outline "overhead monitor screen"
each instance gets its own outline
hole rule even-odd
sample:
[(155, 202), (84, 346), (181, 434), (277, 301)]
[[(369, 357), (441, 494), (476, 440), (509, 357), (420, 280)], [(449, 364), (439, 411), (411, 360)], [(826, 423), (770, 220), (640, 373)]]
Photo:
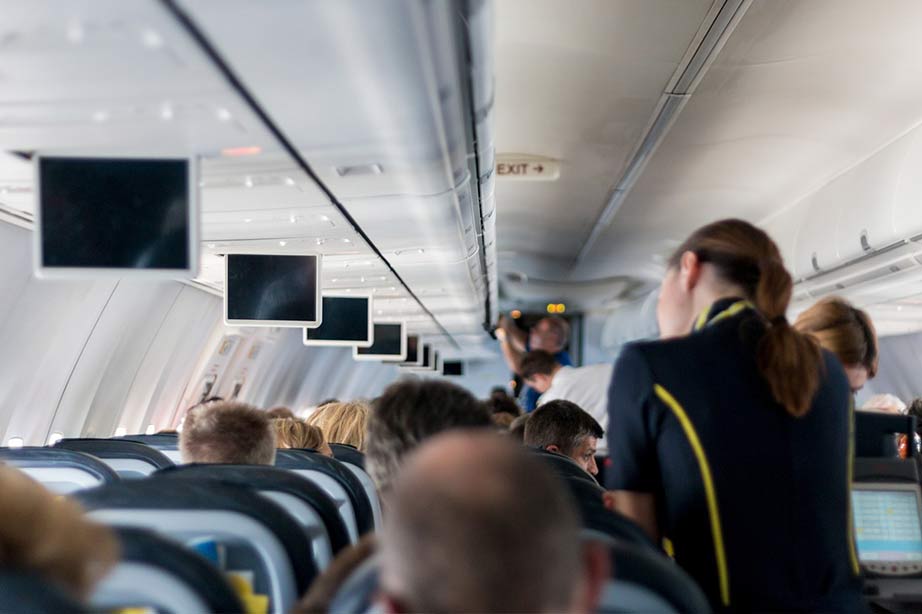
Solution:
[(853, 512), (857, 545), (861, 562), (891, 562), (922, 561), (922, 512), (916, 488), (901, 489), (865, 488), (856, 484), (852, 491)]
[(462, 376), (464, 373), (464, 363), (461, 361), (449, 361), (447, 360), (443, 362), (442, 370), (442, 374), (446, 376)]
[(37, 156), (38, 192), (36, 214), (35, 251), (37, 268), (41, 274), (78, 276), (90, 273), (114, 273), (120, 276), (141, 275), (158, 275), (166, 277), (193, 277), (198, 270), (198, 213), (195, 165), (189, 158), (122, 158)]
[(404, 324), (400, 323), (374, 323), (374, 340), (372, 346), (365, 348), (355, 347), (353, 357), (358, 360), (406, 360), (407, 342)]
[(337, 295), (323, 295), (322, 300), (322, 322), (318, 328), (304, 328), (304, 345), (328, 345), (368, 347), (372, 345), (374, 337), (372, 318), (371, 298), (367, 296)]
[(239, 254), (228, 254), (226, 258), (225, 285), (225, 318), (227, 323), (232, 325), (298, 327), (314, 328), (320, 324), (322, 319), (322, 308), (320, 300), (320, 257), (315, 255)]
[(441, 368), (441, 361), (438, 350), (432, 350), (431, 362), (430, 369), (432, 371), (439, 372)]
[(407, 353), (406, 360), (400, 363), (399, 366), (406, 367), (417, 367), (421, 365), (422, 361), (422, 355), (419, 335), (407, 335)]

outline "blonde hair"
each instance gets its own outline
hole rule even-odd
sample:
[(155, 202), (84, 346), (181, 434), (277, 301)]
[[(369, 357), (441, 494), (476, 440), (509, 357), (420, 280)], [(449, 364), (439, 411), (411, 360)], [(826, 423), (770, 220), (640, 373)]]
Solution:
[(194, 407), (187, 413), (183, 429), (179, 437), (179, 447), (183, 461), (187, 463), (223, 463), (273, 465), (275, 460), (276, 442), (275, 430), (266, 412), (245, 404), (236, 402), (221, 401)]
[(318, 427), (310, 425), (301, 420), (295, 419), (277, 419), (272, 421), (277, 435), (277, 447), (287, 449), (291, 448), (298, 449), (320, 449), (324, 443), (323, 433)]
[(118, 542), (110, 529), (86, 519), (80, 506), (69, 498), (56, 496), (18, 470), (0, 466), (0, 495), (4, 503), (0, 515), (0, 567), (34, 572), (78, 598), (85, 599), (97, 583), (117, 561), (119, 554)]
[(330, 403), (318, 408), (305, 420), (309, 424), (319, 427), (327, 442), (350, 445), (364, 451), (369, 411), (369, 405), (364, 400), (339, 403)]

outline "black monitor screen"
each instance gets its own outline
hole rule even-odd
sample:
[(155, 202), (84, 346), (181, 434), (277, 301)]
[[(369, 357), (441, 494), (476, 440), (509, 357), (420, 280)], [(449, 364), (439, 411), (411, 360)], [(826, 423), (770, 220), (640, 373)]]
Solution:
[(443, 375), (448, 376), (462, 376), (464, 373), (464, 365), (462, 361), (444, 361), (443, 364), (442, 371)]
[(192, 215), (189, 159), (140, 159), (40, 157), (38, 164), (39, 181), (40, 265), (44, 268), (157, 269), (191, 271), (194, 267)]
[(419, 351), (419, 335), (407, 335), (407, 352), (406, 359), (402, 364), (409, 366), (416, 366), (420, 362)]
[(374, 341), (372, 346), (367, 348), (356, 348), (357, 355), (390, 356), (401, 356), (403, 352), (403, 325), (398, 323), (374, 323)]
[(439, 371), (439, 352), (436, 350), (432, 350), (431, 363), (430, 367), (432, 371)]
[(432, 359), (433, 355), (432, 351), (431, 346), (427, 345), (423, 345), (423, 358), (420, 366), (425, 369), (428, 369), (432, 367)]
[(322, 301), (322, 323), (318, 328), (306, 329), (306, 340), (337, 341), (360, 343), (371, 341), (369, 332), (370, 302), (369, 297), (339, 297), (323, 296)]
[(319, 264), (317, 256), (300, 255), (229, 254), (226, 258), (226, 319), (230, 322), (251, 322), (255, 321), (275, 324), (290, 323), (315, 324), (319, 319)]

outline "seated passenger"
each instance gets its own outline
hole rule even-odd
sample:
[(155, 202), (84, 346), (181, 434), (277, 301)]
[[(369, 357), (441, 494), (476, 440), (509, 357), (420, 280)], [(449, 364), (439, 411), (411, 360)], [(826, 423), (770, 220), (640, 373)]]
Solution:
[(524, 443), (524, 433), (527, 422), (531, 414), (526, 413), (518, 417), (510, 424), (508, 433), (512, 440), (518, 443)]
[(539, 448), (569, 457), (587, 472), (594, 476), (599, 473), (595, 458), (599, 439), (604, 437), (604, 430), (594, 418), (576, 404), (565, 400), (555, 400), (541, 405), (531, 413), (524, 430), (524, 441), (526, 445)]
[[(559, 399), (572, 402), (591, 415), (604, 431), (608, 426), (607, 403), (607, 393), (612, 374), (612, 364), (600, 364), (575, 367), (562, 365), (551, 354), (541, 351), (533, 351), (524, 355), (520, 364), (520, 373), (528, 385), (541, 394), (537, 402), (539, 408), (542, 404)], [(597, 453), (601, 458), (608, 455), (607, 443), (600, 439)]]
[(878, 346), (876, 333), (870, 318), (865, 312), (852, 306), (841, 297), (828, 297), (821, 300), (800, 314), (793, 325), (800, 331), (814, 336), (823, 348), (835, 354), (844, 366), (852, 392), (856, 392), (862, 388), (867, 381), (875, 377), (878, 369)]
[(323, 434), (318, 427), (306, 424), (304, 421), (296, 419), (274, 419), (272, 423), (276, 433), (277, 442), (276, 447), (282, 449), (311, 449), (325, 456), (332, 457), (333, 453), (330, 447), (324, 439)]
[(367, 470), (381, 492), (385, 494), (399, 470), (405, 455), (425, 440), (441, 432), (455, 428), (487, 427), (491, 425), (489, 410), (465, 389), (443, 380), (401, 380), (389, 386), (377, 402), (369, 418), (366, 460)]
[(195, 406), (187, 413), (179, 439), (179, 449), (184, 463), (219, 463), (273, 465), (275, 460), (276, 442), (275, 430), (266, 412), (242, 403), (224, 401)]
[(0, 565), (3, 569), (32, 572), (54, 585), (77, 600), (83, 601), (89, 597), (95, 585), (118, 560), (118, 541), (109, 529), (86, 519), (78, 505), (69, 498), (56, 496), (18, 470), (0, 465), (0, 498), (3, 502), (0, 518)]
[(507, 433), (511, 425), (516, 419), (517, 417), (511, 414), (504, 412), (500, 412), (491, 414), (491, 421), (498, 431)]
[(515, 418), (523, 414), (523, 411), (513, 398), (506, 395), (492, 394), (485, 402), (486, 407), (494, 414), (508, 414)]
[(675, 559), (699, 584), (717, 611), (863, 611), (859, 568), (850, 522), (851, 419), (849, 382), (838, 359), (786, 322), (785, 314), (792, 294), (792, 280), (773, 241), (761, 230), (742, 220), (725, 220), (705, 226), (691, 235), (670, 258), (656, 309), (662, 340), (627, 344), (617, 361), (609, 394), (611, 466), (607, 481), (617, 510), (636, 521), (655, 539), (665, 535), (673, 543)]
[(381, 554), (381, 605), (390, 612), (590, 612), (595, 610), (609, 568), (606, 550), (598, 545), (581, 546), (577, 514), (562, 485), (544, 464), (497, 436), (459, 431), (433, 438), (410, 457), (395, 484), (389, 513), (379, 537)]
[(320, 406), (305, 420), (308, 424), (316, 426), (321, 429), (324, 437), (328, 443), (343, 444), (351, 446), (364, 452), (368, 421), (369, 405), (364, 401), (358, 400), (350, 402), (329, 402)]
[(297, 418), (293, 411), (289, 408), (284, 406), (278, 406), (270, 409), (266, 412), (270, 419), (295, 419)]

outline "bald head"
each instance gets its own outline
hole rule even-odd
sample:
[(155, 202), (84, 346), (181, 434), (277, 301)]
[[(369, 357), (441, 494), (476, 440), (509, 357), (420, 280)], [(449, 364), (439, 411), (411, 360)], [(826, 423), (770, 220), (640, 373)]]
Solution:
[(561, 483), (543, 463), (509, 441), (491, 433), (455, 432), (433, 438), (411, 456), (393, 489), (390, 510), (382, 536), (382, 584), (387, 601), (397, 610), (438, 612), (451, 611), (509, 612), (564, 611), (571, 607), (580, 588), (582, 566), (577, 515)]

